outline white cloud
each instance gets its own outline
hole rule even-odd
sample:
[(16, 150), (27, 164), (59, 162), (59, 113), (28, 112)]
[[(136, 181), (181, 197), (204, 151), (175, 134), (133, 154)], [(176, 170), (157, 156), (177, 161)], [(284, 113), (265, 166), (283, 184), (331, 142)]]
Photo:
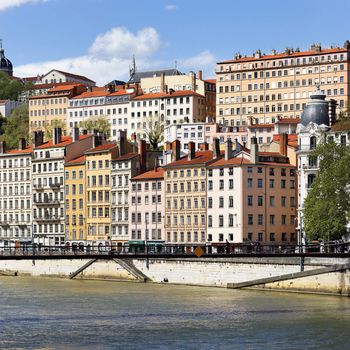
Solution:
[[(158, 53), (162, 45), (158, 32), (153, 28), (145, 28), (135, 33), (130, 32), (126, 28), (116, 27), (105, 33), (97, 36), (85, 55), (43, 62), (31, 63), (15, 67), (15, 75), (20, 77), (33, 76), (46, 73), (52, 69), (57, 69), (77, 74), (84, 75), (93, 80), (99, 85), (105, 84), (114, 79), (125, 80), (129, 80), (129, 67), (134, 53), (138, 70), (157, 69), (160, 67), (166, 67), (173, 66), (173, 63), (169, 64), (170, 61), (162, 61), (155, 59), (156, 53)], [(204, 51), (193, 57), (177, 59), (179, 70), (186, 73), (190, 70), (195, 70), (202, 69), (206, 77), (213, 77), (215, 74), (215, 67), (216, 59), (214, 55), (208, 51)]]
[(46, 2), (48, 0), (0, 0), (0, 11), (3, 11), (9, 8), (13, 7), (17, 7), (25, 4), (30, 3)]
[(173, 4), (168, 4), (170, 5), (166, 5), (164, 9), (167, 11), (176, 11), (178, 8), (178, 6)]
[(136, 33), (137, 34), (132, 33), (125, 28), (118, 27), (112, 29), (104, 34), (97, 36), (97, 37), (89, 50), (90, 55), (97, 57), (112, 57), (129, 58), (133, 53), (137, 56), (149, 56), (160, 48), (160, 39), (157, 31), (151, 27), (145, 28)]

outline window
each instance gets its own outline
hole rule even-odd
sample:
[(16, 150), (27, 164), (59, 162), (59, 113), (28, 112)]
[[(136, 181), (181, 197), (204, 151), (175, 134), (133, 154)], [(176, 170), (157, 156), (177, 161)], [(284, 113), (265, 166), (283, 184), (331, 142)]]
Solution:
[(248, 214), (248, 225), (253, 225), (253, 214)]
[(270, 196), (270, 207), (274, 207), (275, 205), (275, 197), (274, 196)]
[(247, 197), (248, 201), (247, 199), (248, 206), (253, 206), (253, 196), (252, 195), (248, 195), (248, 199)]
[(224, 208), (224, 197), (219, 197), (219, 208)]
[(260, 196), (259, 194), (258, 199), (258, 206), (262, 206), (263, 204), (263, 196)]
[(224, 225), (224, 216), (223, 215), (219, 215), (219, 227), (223, 227)]
[(263, 215), (262, 214), (258, 214), (258, 225), (263, 225)]
[(274, 225), (275, 223), (275, 215), (271, 214), (273, 215), (270, 215), (270, 225)]
[(275, 233), (270, 233), (270, 241), (275, 241)]
[(253, 186), (253, 179), (252, 178), (248, 178), (248, 183), (247, 181), (248, 187), (248, 188), (252, 188)]
[(262, 179), (258, 179), (258, 188), (263, 188), (263, 180)]

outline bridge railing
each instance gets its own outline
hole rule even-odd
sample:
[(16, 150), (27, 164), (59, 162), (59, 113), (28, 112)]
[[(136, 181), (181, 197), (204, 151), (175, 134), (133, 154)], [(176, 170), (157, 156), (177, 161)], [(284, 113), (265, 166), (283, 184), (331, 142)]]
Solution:
[(287, 255), (314, 254), (322, 254), (326, 253), (337, 254), (341, 254), (350, 253), (350, 242), (332, 242), (325, 244), (285, 245), (281, 245), (261, 244), (257, 242), (249, 243), (236, 243), (190, 244), (126, 244), (122, 247), (107, 245), (62, 245), (48, 246), (33, 244), (35, 245), (25, 245), (18, 247), (0, 247), (0, 257), (13, 256), (89, 256), (96, 255), (100, 256), (119, 255), (137, 256), (148, 255), (155, 256), (160, 255), (169, 257), (182, 255), (185, 256), (218, 256), (231, 256), (239, 254), (252, 255), (274, 254), (278, 255), (289, 254)]

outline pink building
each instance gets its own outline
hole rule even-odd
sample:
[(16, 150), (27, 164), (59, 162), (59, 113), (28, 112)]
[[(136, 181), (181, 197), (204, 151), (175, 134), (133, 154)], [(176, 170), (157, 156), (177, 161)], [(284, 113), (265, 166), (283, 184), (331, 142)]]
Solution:
[(135, 246), (141, 246), (146, 243), (149, 245), (160, 243), (164, 243), (165, 239), (163, 222), (164, 214), (164, 172), (162, 168), (158, 167), (146, 172), (131, 179), (131, 191), (129, 191), (130, 214), (129, 217), (129, 243), (130, 247)]

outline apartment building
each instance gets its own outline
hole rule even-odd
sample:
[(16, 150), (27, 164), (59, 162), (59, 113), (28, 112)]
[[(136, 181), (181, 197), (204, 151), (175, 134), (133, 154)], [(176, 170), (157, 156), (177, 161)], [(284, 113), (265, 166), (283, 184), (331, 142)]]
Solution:
[(129, 218), (129, 225), (130, 229), (129, 240), (129, 246), (136, 245), (155, 245), (165, 243), (164, 224), (164, 172), (162, 168), (156, 167), (154, 169), (134, 177), (131, 180), (131, 190), (129, 194), (129, 201), (131, 214)]
[(253, 138), (250, 151), (246, 149), (242, 150), (233, 150), (231, 141), (226, 141), (225, 155), (213, 162), (207, 167), (208, 225), (208, 241), (219, 250), (229, 243), (258, 242), (265, 244), (296, 244), (296, 202), (297, 198), (296, 173), (296, 167), (290, 164), (286, 152), (286, 137), (284, 137), (285, 144), (281, 145), (281, 152), (259, 152), (256, 138)]
[(79, 131), (77, 128), (72, 137), (62, 136), (62, 128), (55, 128), (53, 131), (53, 139), (44, 142), (44, 136), (42, 131), (38, 131), (34, 133), (34, 141), (32, 165), (33, 197), (33, 242), (42, 245), (62, 245), (65, 241), (65, 189), (69, 195), (69, 187), (65, 187), (65, 181), (64, 164), (77, 157), (82, 154), (86, 150), (92, 148), (94, 139), (92, 135), (79, 135)]
[(69, 99), (76, 95), (86, 91), (86, 86), (81, 84), (72, 84), (68, 85), (64, 84), (63, 85), (53, 86), (46, 94), (40, 95), (34, 95), (29, 97), (29, 125), (30, 133), (33, 131), (45, 131), (45, 128), (50, 127), (53, 121), (58, 120), (65, 125), (63, 132), (66, 134), (68, 130), (68, 113)]
[(147, 137), (146, 128), (148, 127), (148, 123), (153, 120), (158, 120), (166, 126), (173, 124), (181, 124), (185, 122), (195, 123), (198, 122), (204, 122), (206, 119), (206, 113), (205, 96), (199, 94), (193, 91), (188, 90), (184, 91), (171, 91), (167, 93), (149, 93), (134, 97), (131, 101), (128, 134), (136, 133), (138, 139), (146, 139)]
[(206, 219), (207, 211), (206, 207), (207, 197), (207, 181), (206, 168), (220, 153), (217, 147), (214, 152), (207, 149), (202, 151), (196, 152), (194, 143), (190, 142), (188, 146), (189, 148), (188, 155), (180, 158), (180, 142), (177, 140), (172, 143), (172, 162), (164, 166), (165, 206), (165, 231), (166, 243), (180, 243), (205, 244), (207, 233), (207, 226)]
[(87, 215), (86, 200), (86, 159), (85, 155), (81, 155), (64, 164), (65, 180), (65, 204), (66, 226), (66, 241), (67, 241), (78, 246), (87, 245), (86, 213)]
[(4, 141), (0, 142), (0, 247), (19, 247), (32, 242), (32, 229), (31, 210), (32, 206), (31, 191), (31, 171), (32, 149), (26, 145), (25, 139), (20, 139), (18, 150), (6, 150), (6, 145)]
[(67, 83), (78, 84), (82, 84), (88, 86), (95, 86), (96, 83), (90, 79), (84, 76), (79, 75), (68, 72), (61, 71), (56, 69), (52, 69), (47, 73), (43, 75), (37, 77), (34, 82), (34, 85), (46, 84)]
[(286, 118), (300, 118), (301, 113), (314, 89), (314, 85), (319, 85), (322, 92), (330, 99), (334, 99), (337, 103), (337, 111), (341, 110), (349, 99), (350, 92), (348, 87), (349, 79), (350, 42), (346, 41), (343, 47), (322, 48), (320, 44), (314, 45), (307, 51), (287, 49), (282, 53), (278, 53), (274, 50), (268, 55), (262, 54), (260, 50), (256, 51), (254, 55), (249, 57), (236, 54), (234, 59), (218, 62), (216, 71), (217, 81), (217, 113), (219, 117), (224, 119), (227, 125), (236, 126), (246, 125), (248, 117), (252, 115), (258, 119), (260, 124), (273, 124), (279, 116)]
[(87, 228), (87, 239), (88, 243), (94, 246), (99, 245), (105, 245), (110, 244), (111, 238), (111, 190), (112, 184), (111, 179), (112, 159), (116, 158), (119, 153), (118, 146), (115, 142), (109, 143), (102, 143), (100, 144), (94, 144), (96, 146), (85, 152), (86, 162), (86, 198), (87, 216), (86, 220)]
[(129, 87), (109, 85), (110, 86), (95, 88), (91, 88), (87, 91), (72, 98), (69, 102), (68, 114), (69, 118), (68, 124), (70, 128), (76, 127), (80, 125), (80, 123), (89, 118), (106, 117), (110, 124), (110, 135), (111, 139), (117, 141), (118, 130), (126, 130), (128, 127), (128, 122), (130, 110), (129, 104), (130, 100), (135, 94), (135, 87)]

